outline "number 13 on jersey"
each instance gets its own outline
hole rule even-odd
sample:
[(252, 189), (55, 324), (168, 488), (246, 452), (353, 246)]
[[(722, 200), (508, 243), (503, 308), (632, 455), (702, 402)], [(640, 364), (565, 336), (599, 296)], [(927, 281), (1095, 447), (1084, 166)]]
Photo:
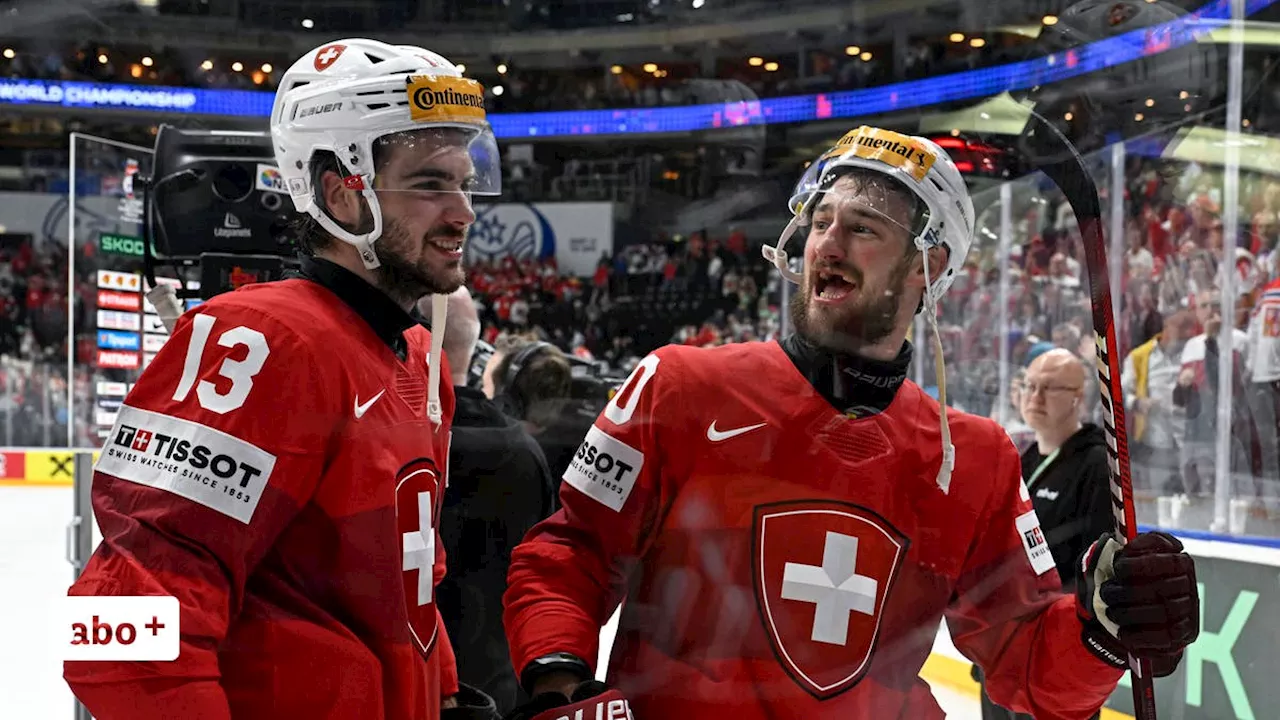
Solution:
[(201, 407), (211, 412), (224, 414), (243, 406), (253, 386), (253, 379), (262, 369), (270, 353), (266, 339), (261, 332), (242, 325), (227, 329), (217, 337), (217, 344), (231, 350), (243, 345), (248, 350), (242, 360), (225, 357), (217, 371), (219, 376), (230, 382), (226, 392), (220, 392), (217, 384), (208, 380), (197, 381), (205, 351), (216, 322), (215, 316), (201, 313), (194, 316), (181, 378), (171, 398), (177, 402), (186, 401), (194, 386), (197, 399)]

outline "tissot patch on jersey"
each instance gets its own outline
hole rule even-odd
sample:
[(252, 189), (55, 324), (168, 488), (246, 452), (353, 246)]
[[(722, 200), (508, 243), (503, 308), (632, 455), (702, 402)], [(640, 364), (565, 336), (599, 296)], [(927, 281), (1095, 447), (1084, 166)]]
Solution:
[(584, 494), (589, 496), (616, 511), (621, 511), (634, 486), (644, 462), (644, 454), (593, 425), (579, 447), (564, 475), (564, 481)]
[(753, 579), (762, 620), (779, 663), (799, 686), (818, 699), (828, 699), (855, 686), (870, 668), (882, 622), (884, 605), (906, 556), (910, 540), (877, 513), (857, 505), (829, 500), (799, 500), (757, 506), (754, 511)]
[(1033, 568), (1038, 575), (1055, 568), (1055, 564), (1042, 530), (1036, 512), (1032, 510), (1017, 517), (1015, 524), (1025, 550)]
[(198, 423), (171, 416), (122, 405), (112, 432), (101, 452), (95, 470), (128, 481), (168, 491), (245, 523), (249, 523), (274, 468), (276, 456), (231, 435)]

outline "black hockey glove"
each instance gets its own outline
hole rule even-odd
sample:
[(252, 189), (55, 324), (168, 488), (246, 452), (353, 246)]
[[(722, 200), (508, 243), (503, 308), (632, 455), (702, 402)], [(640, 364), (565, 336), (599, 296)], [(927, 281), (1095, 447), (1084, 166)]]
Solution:
[(598, 718), (624, 718), (634, 720), (627, 700), (619, 691), (610, 689), (603, 683), (596, 680), (589, 680), (579, 685), (570, 698), (559, 692), (548, 692), (537, 695), (529, 702), (514, 709), (505, 716), (504, 720), (558, 720), (562, 718), (581, 718), (594, 720)]
[(1199, 601), (1194, 562), (1177, 539), (1164, 532), (1141, 533), (1124, 546), (1106, 533), (1087, 550), (1080, 560), (1081, 576), (1077, 584), (1077, 610), (1084, 624), (1082, 641), (1097, 657), (1117, 668), (1126, 668), (1128, 654), (1151, 662), (1152, 675), (1158, 678), (1172, 674), (1180, 662), (1184, 650), (1199, 634)]
[(468, 685), (459, 683), (459, 692), (454, 696), (458, 706), (441, 710), (440, 720), (500, 720), (495, 701), (485, 693)]

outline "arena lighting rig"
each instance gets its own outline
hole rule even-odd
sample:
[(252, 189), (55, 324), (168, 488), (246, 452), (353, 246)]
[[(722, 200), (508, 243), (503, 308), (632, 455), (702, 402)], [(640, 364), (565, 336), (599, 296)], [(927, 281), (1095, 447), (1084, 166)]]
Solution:
[[(490, 114), (489, 119), (498, 139), (691, 132), (743, 126), (853, 118), (900, 110), (985, 98), (1007, 91), (1022, 91), (1057, 83), (1150, 57), (1196, 42), (1198, 35), (1221, 26), (1231, 16), (1229, 3), (1210, 1), (1193, 12), (1158, 27), (1138, 29), (1037, 58), (931, 78), (850, 91), (772, 98), (749, 103), (723, 103), (677, 107)], [(270, 92), (142, 86), (0, 78), (0, 104), (62, 105), (66, 107), (126, 109), (231, 117), (269, 117), (274, 95)], [(1246, 0), (1245, 15), (1252, 15), (1275, 4), (1278, 0)]]

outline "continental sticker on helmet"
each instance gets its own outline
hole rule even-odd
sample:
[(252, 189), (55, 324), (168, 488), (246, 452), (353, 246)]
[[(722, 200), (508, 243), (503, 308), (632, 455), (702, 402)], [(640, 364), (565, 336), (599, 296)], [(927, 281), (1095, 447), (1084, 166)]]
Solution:
[(407, 87), (411, 120), (419, 122), (455, 122), (477, 124), (484, 122), (486, 117), (483, 88), (477, 81), (465, 78), (447, 77), (415, 76), (407, 78)]
[(903, 169), (917, 181), (923, 181), (937, 159), (936, 154), (913, 138), (896, 132), (866, 126), (862, 126), (846, 134), (822, 159), (852, 151), (854, 155), (861, 158), (879, 161), (896, 168)]

